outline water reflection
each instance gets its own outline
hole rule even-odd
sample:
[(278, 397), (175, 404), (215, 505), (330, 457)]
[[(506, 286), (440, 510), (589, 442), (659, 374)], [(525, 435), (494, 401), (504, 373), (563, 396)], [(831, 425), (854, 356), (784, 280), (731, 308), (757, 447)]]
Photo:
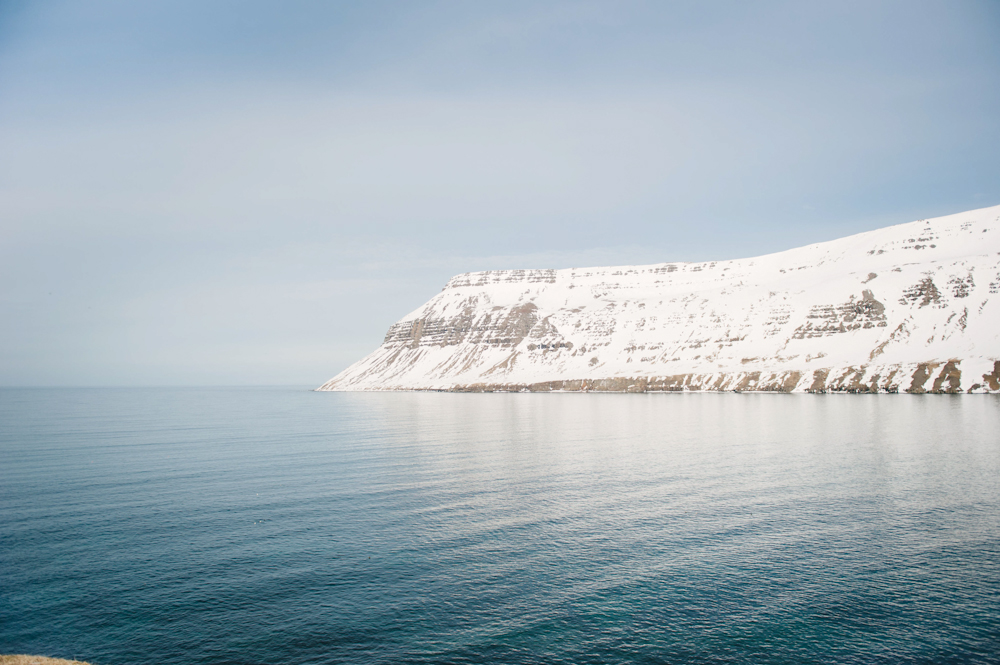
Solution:
[(994, 396), (646, 394), (340, 394), (263, 390), (6, 391), (0, 403), (3, 601), (0, 606), (0, 635), (9, 650), (80, 656), (108, 664), (254, 662), (810, 662), (989, 661), (1000, 649), (1000, 472), (1000, 401)]

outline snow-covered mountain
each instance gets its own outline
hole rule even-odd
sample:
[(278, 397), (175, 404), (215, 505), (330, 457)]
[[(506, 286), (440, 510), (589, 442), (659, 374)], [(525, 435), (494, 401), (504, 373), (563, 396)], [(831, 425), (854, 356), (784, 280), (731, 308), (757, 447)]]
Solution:
[(1000, 392), (1000, 206), (909, 223), (760, 257), (740, 260), (557, 270), (505, 270), (463, 274), (452, 278), (439, 294), (392, 326), (379, 348), (323, 385), (319, 390), (620, 391), (703, 390), (965, 392)]

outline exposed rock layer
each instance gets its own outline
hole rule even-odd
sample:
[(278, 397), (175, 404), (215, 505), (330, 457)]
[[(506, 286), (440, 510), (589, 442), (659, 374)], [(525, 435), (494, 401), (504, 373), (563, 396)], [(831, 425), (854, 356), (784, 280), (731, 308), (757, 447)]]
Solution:
[(728, 261), (580, 269), (488, 271), (455, 276), (433, 299), (392, 326), (379, 349), (324, 384), (319, 390), (580, 391), (639, 392), (693, 390), (955, 393), (1000, 391), (1000, 206), (940, 218), (915, 222), (757, 258)]

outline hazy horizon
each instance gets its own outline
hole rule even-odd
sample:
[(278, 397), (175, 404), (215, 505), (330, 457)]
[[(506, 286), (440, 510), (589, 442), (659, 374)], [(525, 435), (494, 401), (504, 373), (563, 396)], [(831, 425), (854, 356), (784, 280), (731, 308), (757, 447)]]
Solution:
[(739, 3), (322, 3), (68, 2), (0, 3), (0, 386), (318, 385), (378, 346), (389, 325), (434, 295), (453, 274), (474, 270), (717, 260), (760, 255), (900, 223), (1000, 204), (1000, 41), (1000, 4), (983, 2), (901, 2)]

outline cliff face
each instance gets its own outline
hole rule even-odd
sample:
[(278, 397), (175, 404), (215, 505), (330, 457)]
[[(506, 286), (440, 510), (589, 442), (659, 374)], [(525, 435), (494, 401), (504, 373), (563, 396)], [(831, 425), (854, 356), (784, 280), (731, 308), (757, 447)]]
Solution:
[(379, 348), (323, 385), (319, 390), (607, 390), (611, 391), (712, 390), (945, 392), (1000, 392), (1000, 208), (996, 207), (910, 223), (756, 258), (726, 261), (558, 270), (517, 270), (471, 273), (453, 277), (439, 294), (391, 327)]

